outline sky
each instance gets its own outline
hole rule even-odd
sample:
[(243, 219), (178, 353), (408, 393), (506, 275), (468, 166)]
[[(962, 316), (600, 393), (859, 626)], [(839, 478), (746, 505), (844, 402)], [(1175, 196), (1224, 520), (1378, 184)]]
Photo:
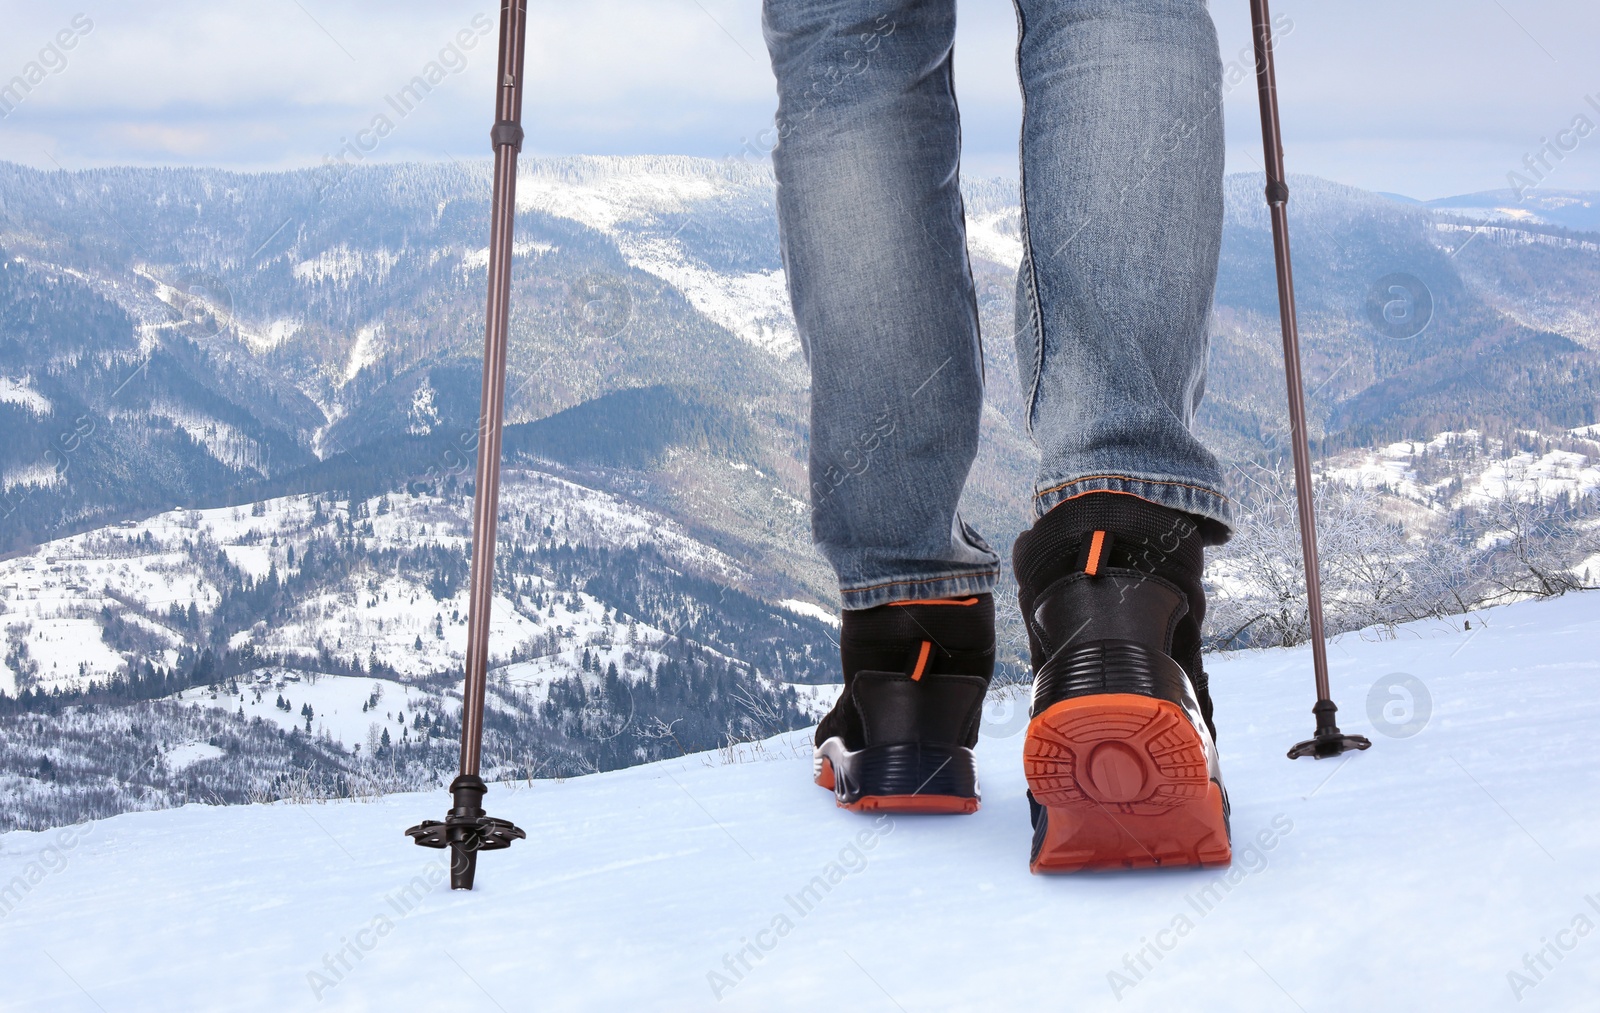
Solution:
[[(118, 165), (199, 165), (243, 169), (280, 169), (320, 164), (384, 114), (395, 126), (365, 158), (384, 161), (487, 157), (498, 6), (481, 0), (366, 2), (255, 0), (251, 3), (6, 0), (0, 18), (0, 86), (31, 71), (35, 81), (25, 94), (0, 92), (0, 158), (43, 168)], [(1600, 189), (1600, 6), (1591, 0), (1277, 0), (1273, 12), (1294, 22), (1279, 44), (1279, 78), (1289, 170), (1424, 199), (1505, 187), (1526, 157), (1585, 117), (1592, 128), (1538, 180), (1547, 189)], [(776, 102), (755, 0), (530, 0), (525, 154), (735, 154), (770, 124)], [(1014, 175), (1020, 106), (1014, 71), (1015, 19), (1010, 0), (959, 0), (956, 69), (968, 175)], [(1226, 101), (1230, 171), (1260, 170), (1260, 139), (1255, 90), (1248, 84), (1231, 90)], [(1250, 65), (1248, 0), (1212, 0), (1224, 61)], [(408, 102), (399, 91), (434, 62), (440, 83), (419, 102)]]

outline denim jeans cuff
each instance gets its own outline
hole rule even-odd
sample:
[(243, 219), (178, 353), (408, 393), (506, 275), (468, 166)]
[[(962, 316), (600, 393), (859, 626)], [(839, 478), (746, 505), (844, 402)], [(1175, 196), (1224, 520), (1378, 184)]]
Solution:
[(1207, 545), (1220, 545), (1231, 537), (1233, 529), (1230, 500), (1225, 494), (1211, 486), (1157, 476), (1117, 474), (1098, 474), (1084, 476), (1053, 484), (1035, 494), (1035, 514), (1040, 517), (1064, 501), (1092, 492), (1114, 492), (1130, 494), (1155, 504), (1192, 515), (1200, 519), (1203, 538)]
[(885, 581), (862, 587), (840, 589), (844, 609), (864, 609), (897, 601), (951, 597), (992, 592), (998, 575), (997, 569), (974, 572)]

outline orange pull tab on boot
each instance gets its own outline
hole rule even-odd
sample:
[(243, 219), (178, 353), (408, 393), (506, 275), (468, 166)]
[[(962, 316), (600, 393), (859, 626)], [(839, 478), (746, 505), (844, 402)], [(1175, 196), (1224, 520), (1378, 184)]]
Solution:
[(916, 662), (910, 676), (913, 681), (920, 681), (925, 671), (931, 653), (932, 641), (924, 640), (921, 644)]
[(1090, 576), (1097, 576), (1105, 564), (1113, 538), (1107, 531), (1095, 530), (1090, 539), (1084, 546), (1080, 553), (1079, 566), (1084, 573)]

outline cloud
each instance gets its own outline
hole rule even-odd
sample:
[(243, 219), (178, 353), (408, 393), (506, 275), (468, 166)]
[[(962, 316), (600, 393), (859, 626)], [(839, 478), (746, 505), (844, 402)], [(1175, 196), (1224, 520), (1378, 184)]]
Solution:
[[(90, 11), (94, 30), (0, 124), (0, 157), (35, 165), (194, 164), (260, 168), (314, 165), (371, 124), (396, 94), (480, 15), (497, 20), (495, 3), (342, 3), (335, 0), (268, 0), (247, 4), (121, 1)], [(1566, 127), (1600, 85), (1589, 50), (1600, 29), (1600, 8), (1586, 0), (1505, 0), (1499, 3), (1278, 0), (1273, 9), (1297, 25), (1281, 46), (1280, 82), (1290, 167), (1367, 187), (1430, 196), (1497, 187), (1541, 137)], [(531, 0), (526, 113), (529, 152), (729, 154), (770, 123), (775, 100), (755, 0)], [(1015, 17), (1009, 0), (961, 0), (956, 68), (970, 171), (1014, 172), (1020, 106), (1014, 76)], [(495, 58), (491, 33), (384, 138), (378, 160), (486, 156)], [(11, 5), (0, 50), (0, 83), (21, 71), (81, 9), (55, 0)], [(1260, 155), (1254, 88), (1237, 88), (1226, 103), (1231, 170), (1256, 169)], [(1249, 47), (1248, 4), (1243, 0), (1212, 0), (1226, 60)], [(1600, 154), (1582, 149), (1563, 164), (1553, 187), (1600, 188)]]

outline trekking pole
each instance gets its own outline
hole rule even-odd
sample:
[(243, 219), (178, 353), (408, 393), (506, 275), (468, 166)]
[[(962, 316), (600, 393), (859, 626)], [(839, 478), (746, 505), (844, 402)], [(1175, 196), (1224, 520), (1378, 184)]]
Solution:
[(459, 776), (449, 786), (454, 802), (444, 821), (426, 821), (405, 831), (420, 846), (452, 849), (451, 889), (472, 890), (478, 852), (502, 849), (527, 835), (508, 820), (489, 817), (480, 805), (487, 788), (479, 775), (486, 688), (503, 423), (517, 162), (524, 133), (520, 125), (526, 26), (526, 0), (501, 0), (496, 118), (491, 134), (494, 158), (484, 359), (475, 484)]
[(1319, 759), (1339, 755), (1349, 749), (1368, 749), (1372, 742), (1363, 736), (1342, 734), (1334, 721), (1337, 708), (1331, 697), (1325, 642), (1311, 471), (1286, 208), (1289, 196), (1285, 175), (1272, 46), (1272, 28), (1268, 0), (1251, 0), (1255, 54), (1265, 154), (1266, 198), (1270, 211), (1275, 253), (1299, 527), (1305, 571), (1314, 672), (1318, 699), (1312, 710), (1317, 722), (1313, 738), (1296, 744), (1287, 754), (1292, 759), (1309, 755)]

